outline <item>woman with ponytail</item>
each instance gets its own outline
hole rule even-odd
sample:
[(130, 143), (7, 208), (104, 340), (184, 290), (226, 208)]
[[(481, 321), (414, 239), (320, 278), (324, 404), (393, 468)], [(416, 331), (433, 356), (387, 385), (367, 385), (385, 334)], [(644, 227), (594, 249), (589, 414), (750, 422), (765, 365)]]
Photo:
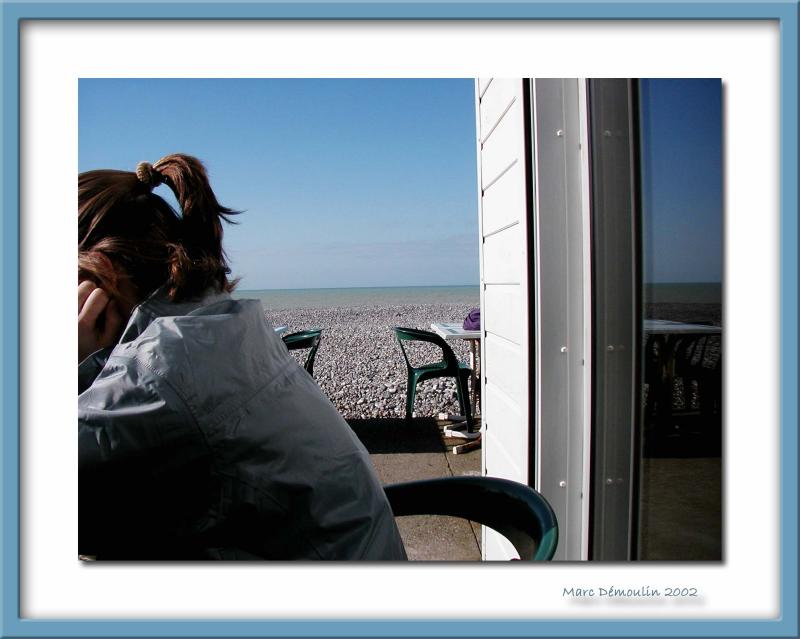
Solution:
[[(79, 554), (108, 560), (287, 559), (376, 560), (406, 558), (393, 516), (365, 449), (310, 376), (293, 359), (266, 320), (259, 300), (234, 300), (229, 293), (235, 288), (222, 246), (222, 221), (231, 222), (235, 212), (218, 204), (204, 168), (196, 158), (176, 153), (151, 164), (140, 162), (135, 171), (97, 170), (78, 175)], [(152, 190), (162, 184), (172, 190), (180, 208), (179, 214)]]

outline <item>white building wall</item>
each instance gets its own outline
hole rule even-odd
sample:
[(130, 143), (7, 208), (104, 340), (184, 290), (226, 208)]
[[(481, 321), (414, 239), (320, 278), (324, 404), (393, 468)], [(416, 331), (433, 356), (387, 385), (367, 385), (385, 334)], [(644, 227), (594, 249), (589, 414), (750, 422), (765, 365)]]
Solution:
[[(476, 108), (479, 167), (479, 194), (482, 331), (481, 350), (482, 374), (482, 465), (484, 475), (505, 478), (528, 484), (530, 447), (529, 436), (529, 376), (530, 366), (528, 300), (528, 218), (526, 149), (523, 83), (521, 79), (482, 79), (476, 80)], [(512, 547), (502, 536), (484, 527), (483, 540), (484, 560), (503, 560), (516, 556)]]
[(535, 173), (536, 178), (534, 211), (536, 318), (535, 374), (537, 435), (534, 486), (550, 501), (559, 523), (559, 545), (554, 559), (586, 560), (588, 547), (590, 358), (589, 280), (590, 250), (588, 242), (589, 209), (586, 194), (588, 177), (584, 95), (578, 79), (535, 79), (532, 91)]
[[(482, 342), (482, 389), (483, 469), (485, 475), (507, 478), (533, 486), (551, 502), (559, 522), (560, 542), (555, 559), (578, 560), (587, 558), (588, 532), (590, 381), (590, 266), (586, 108), (584, 84), (576, 79), (479, 79), (476, 83), (480, 203)], [(508, 559), (515, 552), (501, 536), (484, 528), (484, 559)]]

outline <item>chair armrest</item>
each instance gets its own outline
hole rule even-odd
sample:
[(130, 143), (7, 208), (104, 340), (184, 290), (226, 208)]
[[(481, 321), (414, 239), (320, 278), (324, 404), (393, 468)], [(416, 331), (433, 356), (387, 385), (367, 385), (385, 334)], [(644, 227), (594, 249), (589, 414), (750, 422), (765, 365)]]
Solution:
[(553, 510), (541, 494), (526, 485), (500, 478), (463, 476), (386, 485), (384, 489), (395, 516), (418, 515), (440, 515), (457, 517), (483, 524), (505, 536), (513, 545), (521, 559), (540, 561), (551, 559), (556, 550), (558, 539), (558, 524)]

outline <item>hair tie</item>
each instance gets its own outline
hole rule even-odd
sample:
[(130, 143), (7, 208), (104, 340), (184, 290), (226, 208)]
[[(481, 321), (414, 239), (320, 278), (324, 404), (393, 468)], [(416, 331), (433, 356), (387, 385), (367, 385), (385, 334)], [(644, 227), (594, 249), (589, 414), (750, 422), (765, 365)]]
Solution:
[(136, 168), (136, 175), (139, 180), (140, 181), (151, 190), (160, 184), (164, 181), (163, 177), (158, 170), (154, 169), (153, 165), (147, 162), (140, 162)]

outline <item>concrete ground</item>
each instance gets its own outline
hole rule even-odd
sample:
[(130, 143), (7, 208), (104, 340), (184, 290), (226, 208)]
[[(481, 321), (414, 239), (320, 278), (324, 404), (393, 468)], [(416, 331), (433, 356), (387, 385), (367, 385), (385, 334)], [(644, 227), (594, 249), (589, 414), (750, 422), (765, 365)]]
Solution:
[[(442, 433), (442, 423), (432, 418), (416, 418), (409, 424), (403, 419), (353, 419), (347, 420), (369, 452), (382, 483), (387, 484), (423, 479), (465, 475), (480, 475), (482, 452), (478, 449), (456, 455), (452, 453), (453, 445), (464, 443), (463, 439), (446, 438)], [(420, 561), (481, 561), (480, 526), (458, 518), (435, 516), (410, 516), (397, 519), (409, 559)]]

